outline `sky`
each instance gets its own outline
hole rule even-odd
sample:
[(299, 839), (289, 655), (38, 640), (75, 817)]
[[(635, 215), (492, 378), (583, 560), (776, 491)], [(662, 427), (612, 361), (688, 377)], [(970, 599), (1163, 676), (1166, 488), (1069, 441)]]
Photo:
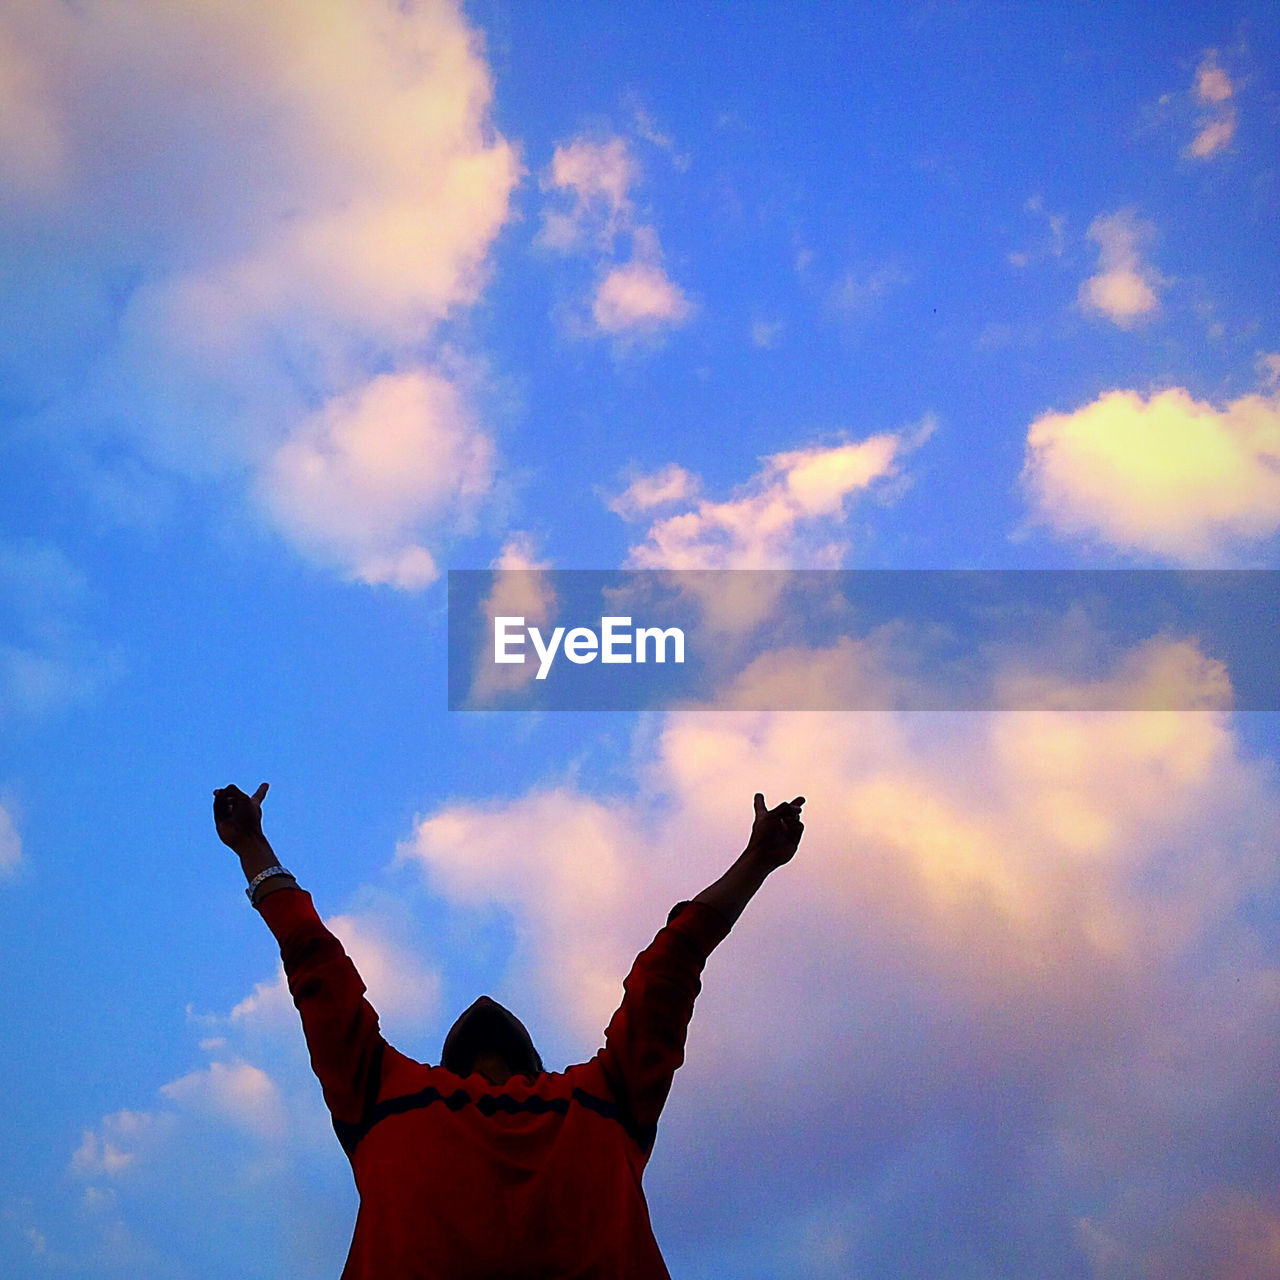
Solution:
[[(0, 978), (0, 1272), (11, 1277), (303, 1278), (340, 1272), (356, 1207), (270, 939), (210, 821), (212, 788), (270, 781), (265, 830), (356, 961), (393, 1045), (431, 1062), (456, 1014), (484, 991), (518, 1011), (553, 1070), (594, 1055), (632, 960), (679, 902), (719, 877), (747, 841), (754, 794), (807, 797), (805, 840), (713, 954), (645, 1182), (655, 1231), (673, 1276), (886, 1280), (1265, 1280), (1280, 1273), (1280, 725), (1266, 712), (1079, 709), (972, 712), (728, 710), (449, 712), (447, 698), (448, 569), (1274, 569), (1280, 567), (1280, 16), (1273, 5), (605, 4), (355, 0), (7, 0), (0, 14)], [(1190, 637), (1150, 636), (1098, 678), (1166, 680), (1188, 708), (1222, 675)], [(846, 679), (850, 652), (815, 642), (772, 654), (779, 682)]]

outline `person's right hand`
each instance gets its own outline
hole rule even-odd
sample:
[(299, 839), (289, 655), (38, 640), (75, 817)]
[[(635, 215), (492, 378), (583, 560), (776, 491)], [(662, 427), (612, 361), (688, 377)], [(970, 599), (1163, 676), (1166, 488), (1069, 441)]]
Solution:
[(806, 800), (801, 796), (768, 810), (762, 793), (756, 793), (753, 798), (755, 814), (752, 830), (746, 851), (756, 857), (770, 870), (785, 864), (795, 855), (804, 828), (800, 812)]
[(235, 852), (240, 853), (264, 842), (261, 820), (261, 805), (270, 785), (264, 781), (251, 797), (234, 785), (215, 790), (213, 809), (215, 825), (219, 838)]

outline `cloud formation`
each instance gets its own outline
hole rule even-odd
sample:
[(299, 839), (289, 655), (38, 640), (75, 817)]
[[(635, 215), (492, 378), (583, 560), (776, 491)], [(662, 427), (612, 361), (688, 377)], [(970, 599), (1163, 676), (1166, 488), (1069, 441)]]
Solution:
[[(1262, 1215), (1272, 1132), (1236, 1141), (1256, 1119), (1258, 1086), (1279, 1048), (1280, 989), (1238, 907), (1275, 874), (1268, 852), (1280, 814), (1274, 779), (1244, 756), (1224, 716), (1213, 713), (1033, 713), (960, 717), (878, 714), (824, 718), (818, 734), (811, 715), (666, 715), (636, 769), (637, 793), (603, 798), (560, 782), (500, 802), (448, 804), (420, 820), (401, 857), (420, 863), (431, 887), (456, 904), (499, 903), (512, 914), (518, 942), (509, 977), (519, 997), (589, 1056), (621, 993), (619, 979), (674, 902), (694, 894), (732, 862), (750, 824), (750, 793), (808, 796), (806, 839), (796, 860), (772, 878), (711, 963), (648, 1183), (657, 1214), (695, 1199), (701, 1219), (686, 1231), (712, 1249), (717, 1222), (732, 1223), (754, 1196), (767, 1198), (768, 1267), (780, 1274), (825, 1250), (837, 1270), (896, 1273), (908, 1265), (902, 1225), (917, 1222), (911, 1260), (974, 1266), (995, 1247), (1018, 1250), (1032, 1272), (1063, 1275), (1095, 1258), (1154, 1257), (1199, 1202), (1233, 1204), (1237, 1226), (1223, 1225), (1222, 1257), (1250, 1247), (1244, 1225)], [(708, 1149), (745, 1171), (731, 1191), (704, 1156)], [(1099, 1186), (1143, 1187), (1142, 1212), (1122, 1196), (1098, 1195)], [(1044, 1221), (1021, 1219), (1029, 1192)], [(975, 1179), (983, 1188), (980, 1213), (967, 1199)]]
[(490, 485), (494, 454), (492, 442), (478, 427), (456, 386), (432, 370), (380, 375), (350, 394), (333, 400), (304, 420), (276, 451), (262, 472), (265, 501), (279, 526), (309, 554), (346, 568), (359, 580), (413, 589), (427, 586), (439, 573), (429, 549), (416, 541), (419, 531), (468, 514)]
[(1116, 213), (1095, 218), (1086, 235), (1099, 246), (1099, 271), (1081, 284), (1078, 295), (1079, 305), (1087, 312), (1102, 316), (1121, 328), (1128, 329), (1152, 317), (1160, 308), (1158, 292), (1166, 283), (1154, 269), (1142, 261), (1141, 251), (1155, 233), (1151, 224), (1138, 219), (1133, 209), (1122, 209)]
[(608, 499), (607, 507), (627, 520), (633, 520), (658, 507), (691, 500), (696, 497), (701, 485), (700, 479), (673, 462), (653, 473), (638, 475), (623, 492)]
[(611, 252), (616, 236), (631, 225), (634, 212), (629, 190), (640, 176), (639, 166), (631, 155), (625, 139), (615, 136), (602, 143), (582, 137), (556, 147), (548, 174), (544, 178), (544, 187), (567, 194), (571, 202), (568, 210), (544, 209), (540, 240), (548, 247), (567, 252), (579, 247), (585, 242), (593, 243), (601, 252)]
[[(692, 303), (667, 274), (656, 229), (639, 218), (630, 192), (642, 173), (624, 138), (616, 136), (600, 142), (584, 136), (557, 146), (542, 186), (555, 194), (544, 211), (539, 243), (560, 253), (585, 253), (595, 261), (596, 277), (586, 332), (622, 340), (656, 336), (661, 330), (681, 326), (692, 316)], [(618, 240), (626, 241), (630, 253), (625, 261), (618, 261)]]
[(12, 816), (4, 805), (0, 803), (0, 876), (12, 872), (22, 860), (22, 841)]
[(89, 637), (83, 620), (89, 593), (84, 575), (56, 544), (34, 538), (0, 544), (0, 627), (6, 638), (0, 641), (0, 725), (12, 724), (15, 719), (54, 714), (93, 695), (120, 675), (119, 655), (105, 650)]
[[(511, 534), (490, 567), (501, 572), (495, 577), (493, 588), (479, 607), (484, 618), (523, 617), (528, 624), (545, 629), (558, 602), (551, 580), (542, 570), (551, 569), (551, 562), (537, 557), (532, 536), (525, 531)], [(536, 667), (531, 663), (501, 665), (489, 660), (490, 630), (484, 627), (481, 642), (487, 650), (483, 661), (476, 661), (470, 696), (475, 705), (485, 706), (509, 692), (519, 690), (536, 676)]]
[(1034, 521), (1047, 525), (1058, 535), (1200, 567), (1211, 567), (1280, 530), (1280, 401), (1274, 393), (1245, 395), (1218, 408), (1177, 387), (1146, 397), (1135, 391), (1112, 391), (1069, 413), (1044, 413), (1029, 427), (1021, 481)]
[(1066, 218), (1063, 214), (1051, 212), (1045, 207), (1043, 197), (1038, 193), (1025, 200), (1024, 212), (1044, 220), (1046, 231), (1032, 249), (1010, 251), (1005, 258), (1013, 268), (1020, 269), (1039, 259), (1049, 256), (1061, 258), (1065, 251), (1066, 243), (1065, 238)]
[[(267, 515), (300, 550), (357, 578), (417, 587), (432, 575), (426, 540), (443, 535), (441, 493), (471, 494), (477, 481), (472, 449), (454, 449), (435, 470), (426, 468), (420, 451), (475, 430), (465, 388), (431, 351), (448, 319), (476, 301), (487, 278), (489, 249), (506, 219), (520, 161), (488, 121), (493, 85), (474, 33), (453, 0), (398, 6), (387, 0), (292, 0), (264, 7), (221, 0), (198, 6), (107, 5), (49, 6), (21, 0), (0, 18), (0, 81), (5, 99), (19, 103), (0, 134), (0, 179), (30, 193), (0, 212), (17, 245), (38, 224), (52, 242), (51, 279), (71, 271), (83, 284), (52, 293), (66, 305), (47, 320), (51, 332), (5, 333), (0, 356), (32, 399), (44, 402), (49, 430), (126, 443), (155, 466), (189, 475), (254, 478)], [(435, 391), (416, 430), (394, 406), (385, 425), (371, 415), (345, 427), (335, 420), (385, 393), (384, 377)], [(31, 348), (63, 348), (62, 334), (89, 327), (94, 339), (88, 359), (30, 363)], [(403, 474), (390, 484), (385, 463), (397, 451)]]
[(1217, 50), (1209, 49), (1196, 70), (1193, 92), (1194, 98), (1203, 109), (1197, 124), (1197, 133), (1185, 152), (1187, 156), (1200, 160), (1207, 160), (1225, 149), (1234, 138), (1237, 122), (1233, 99), (1235, 86), (1225, 70), (1219, 65)]
[(660, 266), (642, 262), (632, 262), (608, 272), (598, 286), (592, 308), (592, 316), (601, 331), (610, 334), (658, 328), (665, 325), (680, 325), (687, 317), (691, 308), (684, 295), (670, 280)]
[(837, 532), (845, 517), (845, 502), (880, 482), (899, 476), (901, 458), (924, 441), (934, 428), (931, 417), (912, 428), (836, 445), (786, 451), (764, 458), (761, 470), (726, 500), (698, 497), (699, 482), (677, 466), (637, 479), (608, 505), (626, 519), (637, 520), (659, 506), (683, 505), (688, 509), (654, 519), (641, 540), (630, 548), (625, 567), (646, 569), (817, 568), (840, 567), (850, 546)]
[[(80, 1204), (47, 1234), (50, 1252), (64, 1258), (91, 1258), (94, 1271), (117, 1266), (121, 1273), (154, 1276), (209, 1274), (229, 1268), (247, 1230), (263, 1241), (257, 1274), (301, 1278), (324, 1271), (346, 1249), (355, 1208), (349, 1169), (334, 1139), (282, 969), (224, 1015), (187, 1014), (207, 1061), (158, 1088), (150, 1105), (116, 1110), (85, 1131), (68, 1164)], [(390, 1038), (401, 1043), (437, 1024), (441, 1011), (441, 977), (404, 942), (402, 915), (394, 903), (328, 918), (327, 922), (352, 957)], [(157, 1252), (158, 1235), (149, 1225), (156, 1213), (184, 1222), (198, 1209), (201, 1230), (165, 1234), (165, 1253)], [(278, 1231), (280, 1203), (290, 1204), (290, 1230)]]

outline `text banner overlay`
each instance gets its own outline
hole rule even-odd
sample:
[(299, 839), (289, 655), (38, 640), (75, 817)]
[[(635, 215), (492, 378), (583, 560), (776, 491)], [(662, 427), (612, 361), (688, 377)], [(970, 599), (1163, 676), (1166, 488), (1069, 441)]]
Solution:
[(449, 709), (454, 710), (981, 710), (1280, 710), (1280, 570), (450, 570), (448, 577)]

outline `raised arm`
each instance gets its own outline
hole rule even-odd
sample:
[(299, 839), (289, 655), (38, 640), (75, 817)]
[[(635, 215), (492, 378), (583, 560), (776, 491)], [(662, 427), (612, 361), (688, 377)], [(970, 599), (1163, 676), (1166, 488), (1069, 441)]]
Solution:
[(751, 834), (745, 849), (727, 872), (693, 899), (713, 907), (724, 915), (732, 926), (769, 874), (794, 857), (803, 831), (800, 813), (805, 800), (802, 796), (768, 810), (762, 793), (756, 793), (753, 799), (755, 815)]
[(799, 816), (803, 798), (766, 810), (762, 794), (754, 797), (756, 813), (751, 836), (744, 851), (726, 873), (691, 900), (678, 904), (650, 945), (637, 958), (624, 984), (624, 998), (605, 1032), (605, 1046), (597, 1056), (629, 1118), (639, 1144), (647, 1155), (655, 1138), (657, 1121), (670, 1089), (674, 1074), (683, 1062), (686, 1037), (707, 956), (729, 932), (745, 906), (769, 874), (794, 856), (803, 828)]
[(278, 868), (255, 885), (252, 899), (278, 941), (291, 995), (300, 1014), (312, 1065), (341, 1139), (347, 1126), (358, 1126), (377, 1100), (384, 1043), (375, 1011), (365, 998), (365, 986), (338, 939), (322, 924), (310, 897), (280, 865), (261, 828), (261, 804), (268, 787), (264, 782), (251, 797), (232, 786), (214, 792), (214, 817), (219, 838), (237, 853), (250, 886), (265, 871)]

